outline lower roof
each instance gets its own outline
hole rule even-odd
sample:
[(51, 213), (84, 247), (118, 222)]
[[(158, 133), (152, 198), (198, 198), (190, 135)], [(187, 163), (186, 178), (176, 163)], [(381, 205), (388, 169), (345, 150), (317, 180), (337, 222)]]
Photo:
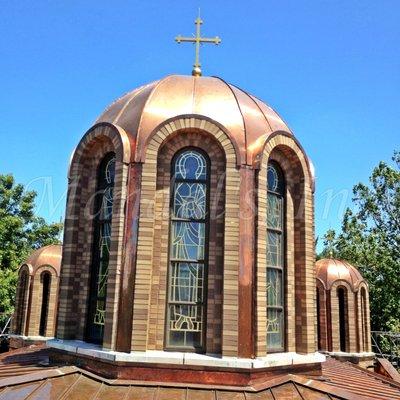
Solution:
[(47, 350), (38, 345), (0, 355), (0, 400), (15, 399), (65, 400), (69, 399), (152, 400), (267, 400), (290, 399), (296, 400), (311, 399), (361, 399), (400, 399), (400, 385), (394, 381), (375, 373), (364, 370), (350, 363), (330, 359), (322, 364), (322, 376), (287, 375), (258, 383), (257, 388), (251, 387), (242, 388), (230, 387), (212, 387), (197, 385), (155, 383), (121, 380), (110, 380), (73, 366), (59, 366), (49, 365)]

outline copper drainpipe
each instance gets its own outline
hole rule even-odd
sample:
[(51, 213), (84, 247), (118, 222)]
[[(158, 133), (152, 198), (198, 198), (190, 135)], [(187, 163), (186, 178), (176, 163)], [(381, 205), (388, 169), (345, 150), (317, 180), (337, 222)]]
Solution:
[(254, 337), (254, 298), (253, 294), (254, 278), (255, 244), (255, 203), (254, 199), (255, 189), (255, 170), (248, 166), (242, 166), (240, 172), (241, 176), (240, 187), (240, 203), (239, 236), (240, 240), (239, 249), (239, 288), (238, 311), (238, 356), (245, 358), (255, 358)]
[(120, 286), (116, 344), (116, 351), (131, 352), (131, 345), (133, 318), (134, 284), (136, 269), (138, 232), (139, 222), (140, 200), (142, 169), (142, 163), (133, 163), (129, 165), (127, 198), (125, 208), (125, 237)]

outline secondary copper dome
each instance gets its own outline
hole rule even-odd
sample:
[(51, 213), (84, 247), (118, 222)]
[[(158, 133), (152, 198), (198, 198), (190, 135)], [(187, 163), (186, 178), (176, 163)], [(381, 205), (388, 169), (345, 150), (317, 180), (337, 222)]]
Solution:
[(199, 77), (176, 75), (171, 75), (138, 88), (124, 95), (109, 106), (97, 120), (96, 123), (106, 122), (122, 127), (136, 142), (136, 161), (143, 161), (142, 152), (153, 131), (161, 124), (178, 116), (197, 116), (214, 121), (223, 128), (230, 137), (238, 153), (238, 164), (252, 164), (263, 150), (267, 138), (274, 132), (280, 131), (292, 136), (291, 130), (273, 109), (255, 97), (217, 77)]
[(32, 253), (23, 265), (27, 265), (32, 268), (31, 273), (34, 274), (37, 269), (42, 266), (47, 265), (51, 265), (56, 271), (58, 275), (60, 271), (62, 252), (62, 245), (58, 244), (50, 245), (38, 249)]
[(351, 287), (356, 292), (361, 282), (365, 281), (364, 279), (356, 267), (345, 261), (331, 258), (326, 258), (320, 260), (316, 262), (316, 278), (320, 280), (323, 284), (326, 290), (330, 290), (334, 282), (341, 280), (347, 282)]

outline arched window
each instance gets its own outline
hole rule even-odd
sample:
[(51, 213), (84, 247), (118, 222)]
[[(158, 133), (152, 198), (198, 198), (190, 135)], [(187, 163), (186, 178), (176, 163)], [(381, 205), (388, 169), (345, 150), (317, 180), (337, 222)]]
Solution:
[(51, 276), (49, 272), (45, 272), (41, 274), (42, 292), (40, 320), (39, 329), (39, 335), (46, 336), (47, 321), (50, 291)]
[(110, 252), (111, 236), (111, 228), (113, 201), (113, 193), (115, 174), (115, 153), (109, 153), (103, 159), (99, 167), (95, 203), (92, 261), (90, 279), (90, 287), (89, 306), (86, 333), (86, 340), (97, 343), (101, 343), (103, 338), (105, 318), (108, 269)]
[(19, 290), (18, 303), (16, 308), (17, 310), (17, 316), (16, 333), (22, 335), (24, 334), (23, 330), (25, 317), (27, 310), (25, 309), (28, 292), (28, 280), (29, 276), (28, 271), (24, 270), (20, 273), (19, 284)]
[(340, 351), (345, 352), (347, 351), (347, 327), (348, 323), (347, 318), (347, 309), (346, 311), (347, 303), (347, 294), (345, 289), (341, 287), (337, 289), (338, 304), (339, 312), (339, 337)]
[(368, 344), (368, 332), (367, 311), (366, 292), (365, 288), (361, 288), (361, 313), (362, 343), (360, 344), (361, 350), (362, 351), (368, 351), (367, 342)]
[(208, 250), (209, 184), (209, 163), (208, 158), (202, 151), (192, 148), (187, 148), (178, 153), (172, 160), (171, 184), (170, 221), (170, 240), (168, 278), (167, 318), (166, 327), (166, 348), (182, 349), (188, 351), (204, 351), (206, 307), (206, 301)]
[(317, 342), (318, 350), (321, 350), (322, 348), (321, 337), (321, 322), (322, 316), (321, 316), (320, 297), (320, 291), (318, 287), (316, 290), (316, 295), (317, 315)]
[(285, 293), (284, 286), (285, 256), (284, 213), (285, 203), (284, 194), (285, 186), (283, 174), (279, 166), (274, 162), (268, 163), (267, 178), (267, 265), (266, 277), (267, 283), (267, 351), (271, 352), (278, 351), (284, 351), (285, 345), (285, 338), (284, 334), (285, 326)]

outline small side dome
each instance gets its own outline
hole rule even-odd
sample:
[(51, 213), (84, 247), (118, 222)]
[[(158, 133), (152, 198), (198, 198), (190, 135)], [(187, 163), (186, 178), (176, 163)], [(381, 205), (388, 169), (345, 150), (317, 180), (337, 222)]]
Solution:
[(59, 275), (61, 266), (62, 248), (62, 244), (55, 244), (51, 245), (45, 246), (34, 251), (22, 265), (27, 265), (31, 266), (33, 275), (40, 266), (49, 265), (53, 267), (56, 271), (57, 275)]
[(330, 290), (332, 286), (335, 281), (344, 281), (349, 284), (353, 291), (357, 291), (360, 284), (365, 281), (364, 279), (356, 267), (345, 261), (331, 258), (326, 258), (320, 260), (316, 262), (316, 278), (320, 280), (324, 286), (326, 290)]

